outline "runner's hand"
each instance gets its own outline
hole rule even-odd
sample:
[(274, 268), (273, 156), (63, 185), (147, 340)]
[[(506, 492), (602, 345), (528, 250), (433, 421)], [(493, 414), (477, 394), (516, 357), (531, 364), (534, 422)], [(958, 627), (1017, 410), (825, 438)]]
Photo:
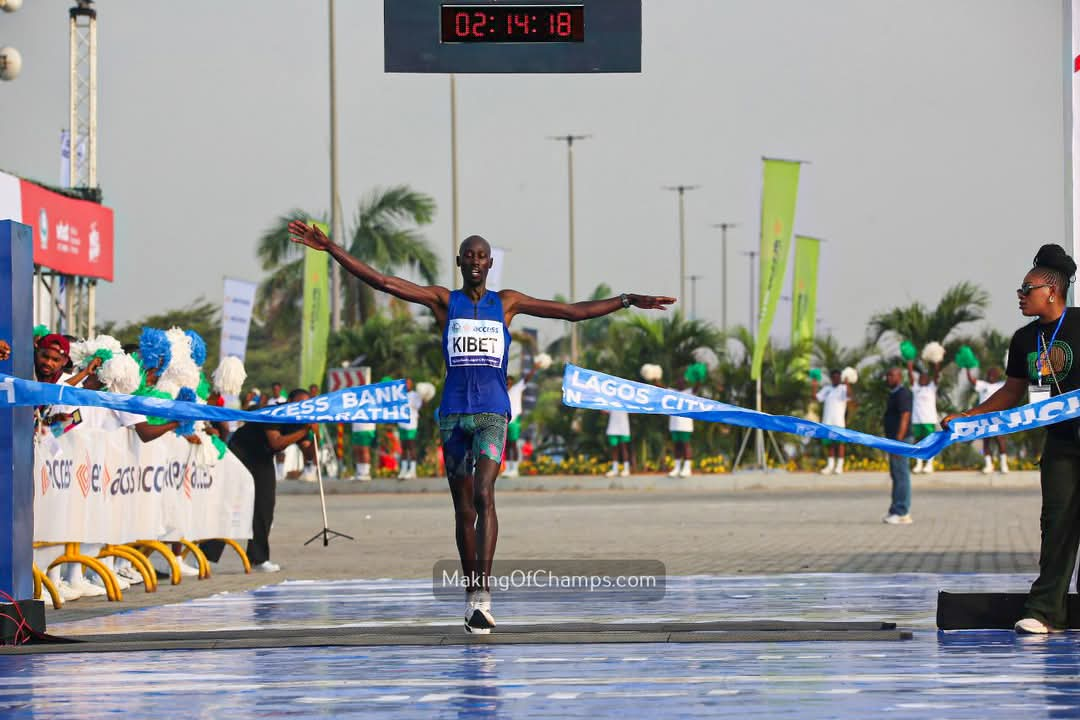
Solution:
[(202, 443), (201, 439), (197, 435), (193, 434), (184, 436), (185, 440), (189, 443), (195, 445), (201, 445)]
[(294, 220), (289, 223), (288, 228), (290, 239), (294, 242), (302, 244), (317, 250), (324, 251), (328, 250), (332, 244), (329, 238), (318, 228), (298, 220)]
[(954, 413), (946, 415), (941, 421), (940, 425), (943, 430), (950, 430), (949, 425), (954, 419), (962, 417), (968, 417), (963, 413)]
[(655, 309), (664, 310), (666, 305), (674, 304), (677, 300), (673, 297), (665, 296), (653, 296), (649, 295), (627, 294), (633, 306), (643, 309)]

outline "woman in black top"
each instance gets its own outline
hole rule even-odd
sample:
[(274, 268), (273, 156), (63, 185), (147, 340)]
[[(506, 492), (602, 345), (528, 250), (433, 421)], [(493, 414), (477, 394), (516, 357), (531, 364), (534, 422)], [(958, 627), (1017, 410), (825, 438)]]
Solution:
[[(1010, 344), (1005, 385), (983, 403), (960, 415), (972, 415), (1008, 409), (1020, 404), (1058, 395), (1080, 387), (1080, 368), (1076, 356), (1080, 348), (1080, 307), (1067, 312), (1066, 295), (1078, 267), (1061, 246), (1052, 244), (1041, 247), (1017, 294), (1022, 315), (1036, 319), (1016, 331)], [(1040, 466), (1042, 494), (1040, 568), (1039, 576), (1030, 589), (1023, 616), (1015, 625), (1016, 632), (1038, 634), (1061, 630), (1067, 627), (1066, 598), (1080, 543), (1080, 439), (1077, 421), (1067, 421), (1048, 427)], [(945, 429), (958, 414), (951, 414), (941, 421)]]

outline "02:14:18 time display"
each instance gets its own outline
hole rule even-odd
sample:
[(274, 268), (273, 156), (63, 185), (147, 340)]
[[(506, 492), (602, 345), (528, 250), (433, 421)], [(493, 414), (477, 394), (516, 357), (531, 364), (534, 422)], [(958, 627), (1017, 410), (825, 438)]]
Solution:
[(530, 43), (535, 42), (584, 42), (584, 6), (577, 5), (442, 5), (441, 10), (441, 34), (443, 43), (496, 42)]

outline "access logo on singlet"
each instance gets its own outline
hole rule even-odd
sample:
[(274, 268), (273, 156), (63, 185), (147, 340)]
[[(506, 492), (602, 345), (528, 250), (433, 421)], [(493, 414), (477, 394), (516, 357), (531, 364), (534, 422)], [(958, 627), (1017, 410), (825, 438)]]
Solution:
[(504, 351), (504, 324), (497, 320), (471, 319), (456, 318), (450, 321), (447, 330), (447, 352), (450, 367), (488, 366), (497, 368), (502, 366)]

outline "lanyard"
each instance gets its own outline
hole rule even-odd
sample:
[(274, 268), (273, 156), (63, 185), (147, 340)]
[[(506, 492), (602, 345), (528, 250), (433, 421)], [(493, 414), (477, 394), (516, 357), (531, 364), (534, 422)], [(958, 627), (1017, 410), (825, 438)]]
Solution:
[[(1050, 363), (1049, 354), (1050, 350), (1053, 345), (1064, 319), (1066, 310), (1063, 310), (1062, 314), (1059, 318), (1049, 343), (1046, 342), (1041, 331), (1037, 334), (1037, 370), (1038, 382), (1041, 387), (1042, 384), (1042, 369), (1043, 357), (1045, 353), (1046, 362)], [(1041, 338), (1043, 341), (1043, 353), (1039, 352), (1038, 342)], [(1056, 373), (1052, 379), (1057, 383)], [(1053, 370), (1051, 365), (1051, 371), (1053, 375)]]

